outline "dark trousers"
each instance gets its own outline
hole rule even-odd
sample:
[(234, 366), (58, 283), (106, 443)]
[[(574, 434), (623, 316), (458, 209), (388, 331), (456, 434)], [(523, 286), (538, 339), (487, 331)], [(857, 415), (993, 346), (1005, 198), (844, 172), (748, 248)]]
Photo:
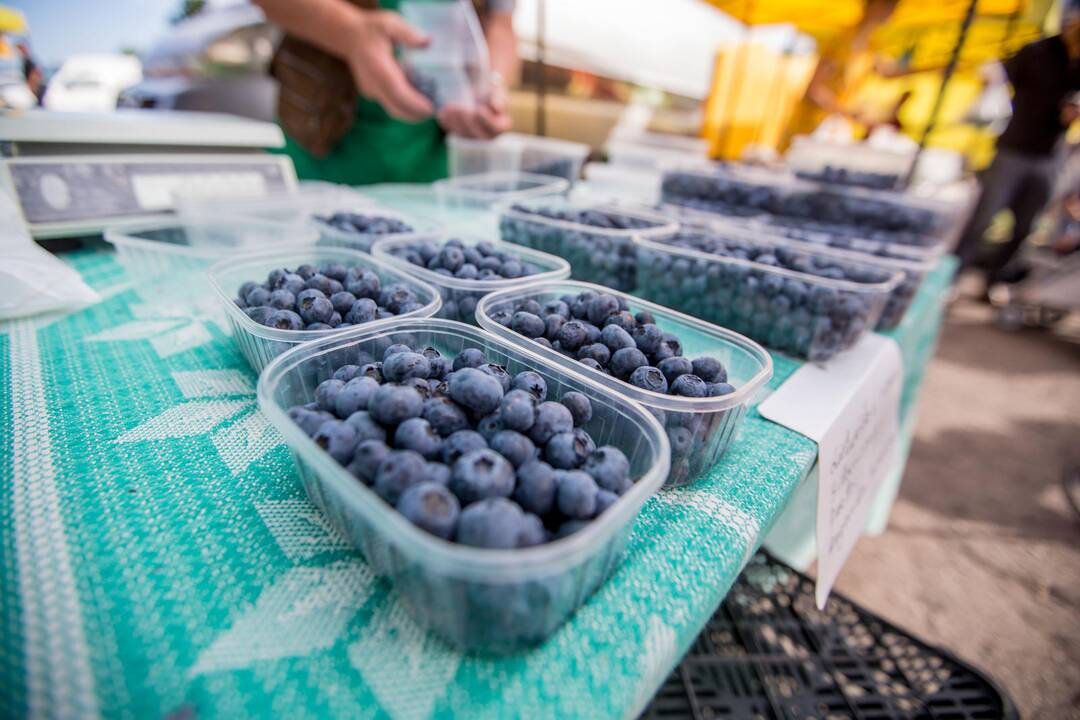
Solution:
[(957, 247), (962, 269), (970, 267), (974, 262), (984, 235), (994, 216), (1003, 209), (1011, 210), (1015, 219), (1012, 236), (990, 261), (987, 267), (987, 283), (996, 282), (1027, 236), (1035, 219), (1049, 201), (1058, 164), (1055, 156), (1033, 156), (1001, 148), (982, 178), (982, 190), (980, 198)]

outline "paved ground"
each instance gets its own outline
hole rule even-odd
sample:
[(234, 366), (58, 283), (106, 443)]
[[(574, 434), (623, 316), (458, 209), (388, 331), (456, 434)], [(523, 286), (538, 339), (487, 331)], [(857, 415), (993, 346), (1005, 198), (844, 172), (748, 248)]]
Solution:
[(1005, 334), (990, 325), (990, 309), (963, 297), (953, 305), (940, 346), (921, 393), (919, 422), (901, 493), (884, 536), (862, 539), (844, 570), (837, 588), (873, 611), (988, 671), (1011, 695), (1025, 718), (1080, 718), (1080, 519), (1067, 500), (1060, 483), (1066, 464), (1080, 465), (1080, 325), (1073, 316), (1055, 334), (1039, 331)]

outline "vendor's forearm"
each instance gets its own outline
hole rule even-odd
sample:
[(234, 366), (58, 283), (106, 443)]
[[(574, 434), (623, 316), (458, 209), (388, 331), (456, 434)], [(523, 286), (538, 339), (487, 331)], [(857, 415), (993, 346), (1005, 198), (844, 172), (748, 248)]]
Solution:
[(290, 34), (305, 40), (338, 57), (346, 57), (355, 38), (354, 25), (361, 11), (344, 0), (254, 0), (264, 11), (268, 19)]
[(489, 52), (492, 69), (501, 75), (508, 86), (512, 86), (516, 80), (519, 70), (519, 60), (512, 22), (512, 15), (508, 13), (500, 13), (489, 17), (485, 23), (485, 34)]

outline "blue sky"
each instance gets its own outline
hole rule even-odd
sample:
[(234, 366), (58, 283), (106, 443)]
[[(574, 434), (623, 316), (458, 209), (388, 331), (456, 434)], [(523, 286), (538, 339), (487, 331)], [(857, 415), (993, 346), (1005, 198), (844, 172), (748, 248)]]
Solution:
[(30, 29), (30, 44), (36, 57), (48, 67), (56, 67), (68, 56), (80, 53), (113, 52), (125, 47), (133, 47), (139, 50), (146, 49), (168, 26), (167, 20), (179, 6), (179, 0), (2, 0), (3, 4), (20, 9), (26, 15)]

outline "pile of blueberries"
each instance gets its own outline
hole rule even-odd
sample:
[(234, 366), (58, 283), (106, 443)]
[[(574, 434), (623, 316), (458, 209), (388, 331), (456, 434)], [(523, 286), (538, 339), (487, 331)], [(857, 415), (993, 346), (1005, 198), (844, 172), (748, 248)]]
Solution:
[(894, 173), (884, 173), (856, 170), (838, 166), (827, 165), (816, 171), (796, 171), (796, 176), (807, 180), (832, 184), (857, 186), (880, 190), (890, 190), (896, 188), (899, 182), (899, 176)]
[(598, 446), (585, 427), (593, 416), (592, 404), (584, 394), (570, 391), (553, 400), (544, 377), (530, 369), (511, 376), (503, 366), (490, 362), (479, 348), (466, 348), (451, 358), (430, 347), (421, 348), (399, 343), (388, 346), (379, 361), (364, 351), (317, 386), (313, 402), (289, 408), (288, 415), (341, 465), (419, 528), (448, 541), (481, 548), (508, 549), (536, 546), (576, 532), (605, 511), (633, 486), (629, 459), (614, 446)]
[(336, 212), (326, 216), (318, 215), (313, 216), (315, 220), (339, 232), (367, 236), (379, 236), (412, 232), (413, 228), (408, 224), (397, 218), (378, 215), (347, 212)]
[[(561, 256), (570, 262), (574, 278), (604, 285), (620, 291), (632, 291), (636, 286), (637, 256), (631, 232), (610, 233), (610, 231), (631, 231), (658, 227), (660, 223), (630, 214), (597, 209), (515, 204), (500, 219), (500, 235), (503, 240)], [(603, 231), (590, 231), (592, 227)]]
[(814, 361), (824, 361), (855, 343), (876, 318), (871, 318), (884, 299), (872, 293), (844, 290), (777, 272), (772, 268), (786, 269), (808, 276), (866, 284), (886, 282), (892, 274), (862, 265), (854, 265), (765, 244), (750, 244), (704, 232), (682, 232), (667, 244), (672, 247), (748, 262), (735, 262), (698, 258), (665, 249), (642, 248), (641, 294), (651, 300), (727, 327), (779, 350)]
[(413, 289), (402, 283), (393, 283), (383, 286), (379, 276), (368, 268), (348, 267), (341, 263), (327, 263), (317, 268), (309, 264), (300, 265), (293, 271), (283, 267), (271, 271), (264, 282), (249, 281), (242, 284), (234, 301), (252, 320), (264, 326), (284, 330), (321, 330), (338, 329), (413, 312), (424, 306)]
[[(468, 246), (459, 239), (453, 238), (444, 242), (441, 246), (430, 240), (424, 240), (391, 249), (388, 253), (415, 266), (425, 268), (438, 274), (462, 280), (486, 281), (523, 278), (540, 273), (541, 269), (531, 262), (523, 261), (515, 255), (498, 249), (493, 242), (484, 241)], [(475, 324), (475, 309), (479, 300), (487, 291), (481, 289), (471, 290), (439, 286), (443, 301), (440, 317)]]
[(896, 242), (934, 235), (938, 220), (930, 209), (913, 207), (902, 202), (893, 202), (883, 197), (839, 192), (816, 188), (812, 190), (788, 188), (729, 175), (722, 170), (713, 174), (688, 171), (668, 171), (662, 179), (662, 201), (677, 204), (689, 204), (698, 209), (729, 214), (731, 208), (744, 208), (750, 214), (763, 213), (846, 226), (849, 232), (860, 234), (873, 230), (896, 234)]
[[(703, 356), (691, 360), (683, 355), (682, 343), (676, 335), (662, 330), (648, 310), (631, 313), (625, 298), (586, 290), (575, 295), (569, 294), (542, 304), (537, 299), (521, 299), (509, 307), (494, 309), (490, 316), (492, 320), (537, 343), (572, 358), (593, 369), (645, 390), (689, 398), (717, 397), (733, 393), (735, 389), (728, 381), (727, 370), (717, 358)], [(709, 413), (667, 411), (649, 406), (646, 401), (646, 406), (665, 426), (672, 447), (672, 468), (668, 484), (687, 482), (713, 465), (724, 448), (717, 442), (725, 425), (738, 419), (739, 409)]]

